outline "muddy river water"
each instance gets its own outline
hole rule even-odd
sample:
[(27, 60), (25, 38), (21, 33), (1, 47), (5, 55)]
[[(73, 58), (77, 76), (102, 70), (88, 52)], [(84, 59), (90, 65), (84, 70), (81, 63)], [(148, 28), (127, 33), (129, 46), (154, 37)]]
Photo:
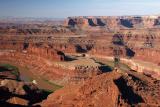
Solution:
[(63, 86), (60, 86), (50, 82), (46, 79), (44, 79), (44, 78), (34, 74), (26, 67), (22, 67), (20, 66), (7, 61), (0, 61), (0, 64), (9, 64), (18, 68), (19, 69), (20, 77), (21, 80), (27, 82), (32, 82), (38, 86), (38, 88), (51, 91), (54, 91), (62, 87)]

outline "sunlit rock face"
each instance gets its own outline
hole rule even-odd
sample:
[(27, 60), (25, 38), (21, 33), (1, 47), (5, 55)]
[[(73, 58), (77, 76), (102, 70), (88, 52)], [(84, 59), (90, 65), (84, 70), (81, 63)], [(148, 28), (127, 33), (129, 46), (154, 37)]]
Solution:
[[(160, 72), (159, 74), (160, 61), (159, 57), (160, 53), (160, 20), (159, 16), (103, 16), (97, 17), (89, 16), (81, 17), (69, 17), (64, 22), (59, 25), (53, 25), (54, 22), (40, 23), (35, 22), (33, 23), (18, 24), (5, 22), (5, 24), (0, 23), (0, 45), (0, 62), (12, 63), (25, 68), (31, 73), (35, 74), (36, 76), (46, 78), (45, 82), (61, 85), (65, 85), (64, 89), (57, 91), (48, 97), (48, 99), (42, 103), (42, 106), (54, 106), (58, 107), (62, 106), (88, 107), (93, 106), (97, 107), (116, 106), (150, 106), (159, 105), (158, 98), (159, 100), (159, 86)], [(18, 78), (8, 72), (0, 73), (0, 76), (6, 76), (14, 80), (2, 80), (1, 82), (4, 87), (0, 87), (5, 92), (13, 92), (14, 94), (18, 94), (26, 96), (27, 92), (23, 88), (26, 84), (29, 88), (29, 91), (39, 92), (36, 86), (17, 81), (13, 81)], [(128, 70), (120, 73), (113, 71), (114, 65), (113, 58), (114, 60), (114, 54), (115, 44), (118, 45), (119, 51), (120, 62), (132, 69)], [(15, 96), (5, 101), (13, 104), (15, 99), (24, 103), (25, 106), (30, 100), (20, 99)], [(114, 42), (115, 36), (122, 41)], [(111, 67), (106, 66), (105, 62), (109, 61)], [(33, 82), (37, 84), (38, 83), (35, 79)], [(16, 86), (20, 88), (15, 89)]]
[[(159, 20), (158, 17), (154, 17), (148, 16), (149, 17), (71, 17), (66, 20), (68, 20), (73, 18), (74, 24), (74, 28), (78, 22), (78, 27), (84, 26), (86, 26), (80, 30), (85, 31), (81, 33), (83, 34), (78, 34), (74, 32), (71, 34), (66, 33), (65, 37), (60, 34), (58, 38), (57, 35), (47, 36), (25, 36), (24, 34), (15, 36), (11, 34), (12, 35), (5, 35), (0, 37), (0, 49), (15, 52), (22, 53), (28, 55), (32, 55), (37, 57), (42, 58), (50, 59), (56, 61), (64, 61), (68, 60), (64, 53), (72, 53), (98, 55), (113, 57), (113, 46), (112, 41), (114, 33), (107, 28), (116, 28), (120, 29), (119, 32), (122, 36), (122, 38), (127, 46), (129, 47), (125, 48), (125, 46), (121, 46), (121, 57), (124, 58), (138, 59), (139, 60), (151, 62), (159, 66), (160, 60), (159, 58), (155, 58), (155, 56), (159, 56), (160, 52), (159, 47), (160, 49), (159, 41), (160, 43), (160, 34), (159, 29), (157, 24), (156, 25), (154, 24), (156, 27), (150, 27), (150, 28), (142, 26), (139, 26), (139, 23), (144, 23), (143, 21), (147, 20), (146, 24), (150, 22), (149, 21), (155, 20)], [(89, 24), (87, 18), (91, 19), (93, 18), (92, 25), (94, 24), (95, 26), (91, 26), (91, 21), (90, 24)], [(113, 24), (108, 24), (112, 27), (107, 27), (108, 25), (105, 21), (105, 20), (109, 20), (108, 23), (112, 23)], [(131, 27), (126, 27), (122, 29), (122, 24), (126, 26), (130, 26)], [(38, 62), (38, 66), (43, 65), (39, 60)], [(23, 60), (25, 60), (25, 56), (22, 56)], [(90, 30), (93, 29), (97, 29), (97, 26), (99, 30)], [(72, 27), (68, 27), (68, 29), (72, 29)], [(20, 55), (22, 54), (16, 54), (16, 56)], [(58, 75), (61, 74), (65, 74), (63, 73), (59, 73)], [(84, 21), (82, 20), (87, 20), (87, 21), (82, 22)], [(81, 25), (84, 23), (86, 25)], [(140, 28), (136, 27), (138, 26), (142, 28)], [(126, 25), (126, 24), (130, 24), (131, 25)], [(60, 68), (57, 69), (60, 71)], [(77, 29), (75, 30), (79, 30), (79, 28)], [(77, 21), (81, 20), (80, 22)], [(148, 24), (147, 25), (144, 26), (148, 26)], [(15, 57), (13, 53), (14, 58)], [(98, 18), (97, 20), (95, 19)], [(155, 22), (158, 23), (157, 21)], [(70, 23), (72, 22), (67, 22)], [(90, 27), (89, 29), (87, 28)]]
[(9, 107), (20, 106), (30, 106), (35, 103), (37, 103), (43, 100), (45, 96), (45, 93), (41, 90), (34, 84), (30, 82), (26, 82), (22, 81), (20, 77), (20, 73), (18, 69), (14, 66), (7, 64), (1, 64), (0, 67), (0, 103), (2, 107), (6, 107), (11, 106)]
[[(140, 80), (144, 77), (136, 77), (132, 74), (127, 75), (123, 76), (120, 73), (114, 72), (111, 73), (103, 74), (92, 78), (81, 83), (76, 85), (70, 85), (66, 86), (62, 89), (57, 91), (53, 94), (49, 95), (47, 99), (42, 102), (42, 107), (50, 107), (55, 106), (59, 107), (63, 106), (78, 107), (91, 107), (89, 106), (98, 107), (107, 107), (107, 106), (111, 107), (115, 106), (120, 107), (133, 106), (149, 106), (156, 105), (154, 106), (160, 105), (157, 98), (159, 98), (160, 96), (158, 91), (159, 87), (153, 89), (152, 85), (153, 86), (159, 86), (159, 82), (152, 83), (152, 79), (151, 81), (147, 76), (144, 81)], [(152, 92), (153, 93), (158, 94), (156, 95), (151, 96)]]
[(86, 26), (89, 27), (102, 27), (104, 26), (110, 28), (136, 28), (134, 29), (139, 28), (154, 28), (159, 27), (159, 22), (160, 20), (158, 16), (103, 16), (95, 17), (88, 16), (84, 17), (69, 17), (65, 22), (66, 25), (74, 26), (76, 25), (84, 27)]

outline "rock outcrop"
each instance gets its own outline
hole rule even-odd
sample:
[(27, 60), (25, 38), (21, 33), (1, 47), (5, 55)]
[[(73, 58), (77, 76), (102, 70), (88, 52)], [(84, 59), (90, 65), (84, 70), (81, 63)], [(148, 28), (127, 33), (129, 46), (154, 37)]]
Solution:
[(39, 90), (34, 84), (30, 83), (26, 83), (14, 80), (11, 80), (5, 79), (1, 81), (0, 86), (0, 91), (1, 89), (0, 94), (1, 92), (0, 97), (0, 102), (2, 107), (13, 106), (30, 106), (35, 103), (41, 102), (44, 98), (44, 94), (43, 91)]
[[(119, 73), (115, 72), (104, 74), (92, 78), (83, 82), (82, 83), (77, 85), (72, 85), (74, 84), (64, 87), (63, 89), (59, 90), (52, 94), (42, 103), (42, 107), (52, 107), (54, 106), (59, 107), (63, 106), (76, 107), (91, 107), (89, 106), (96, 107), (114, 107), (139, 106), (159, 106), (160, 104), (158, 99), (160, 98), (160, 93), (157, 91), (160, 90), (158, 86), (159, 85), (158, 81), (154, 83), (151, 82), (154, 82), (147, 77), (146, 76), (147, 80), (143, 81), (140, 77), (141, 76), (135, 77), (135, 74), (123, 75)], [(153, 86), (157, 88), (153, 89)], [(151, 93), (152, 94), (154, 95), (152, 97)]]
[(31, 106), (36, 103), (38, 103), (42, 101), (48, 95), (47, 92), (44, 91), (39, 89), (36, 85), (30, 82), (26, 82), (22, 81), (20, 77), (20, 73), (18, 69), (14, 66), (7, 64), (1, 64), (0, 69), (0, 106), (3, 107), (8, 107), (25, 106), (23, 107)]
[[(36, 23), (12, 23), (8, 22), (0, 23), (0, 62), (4, 62), (14, 64), (23, 68), (25, 68), (34, 75), (41, 77), (50, 84), (54, 83), (62, 85), (67, 85), (63, 88), (50, 95), (47, 100), (42, 103), (42, 106), (47, 107), (94, 107), (135, 106), (160, 106), (159, 100), (160, 98), (160, 89), (159, 80), (155, 80), (158, 76), (160, 61), (159, 57), (160, 53), (160, 44), (159, 46), (160, 38), (160, 16), (129, 16), (113, 17), (70, 17), (65, 21), (65, 25), (56, 26), (52, 24)], [(23, 102), (19, 105), (27, 106), (42, 100), (42, 94), (34, 84), (24, 82), (20, 81), (16, 81), (17, 77), (11, 74), (11, 71), (6, 70), (6, 72), (0, 72), (0, 76), (6, 78), (1, 78), (0, 95), (0, 104), (2, 101), (2, 106), (20, 106), (16, 104)], [(114, 51), (114, 44), (113, 39), (118, 36), (121, 41), (120, 42), (119, 50), (121, 62), (130, 66), (134, 71), (128, 71), (118, 73), (113, 71), (113, 72), (103, 74), (103, 67), (108, 67), (103, 63), (95, 60), (99, 56), (102, 58), (108, 57), (112, 58), (111, 65), (113, 61)], [(130, 62), (128, 63), (121, 59), (125, 59)], [(113, 70), (110, 67), (108, 72)], [(34, 79), (33, 83), (37, 83)], [(138, 60), (140, 62), (133, 62)], [(140, 73), (136, 72), (136, 71), (142, 72)]]
[(74, 26), (78, 25), (76, 26), (83, 27), (106, 27), (113, 30), (114, 29), (123, 29), (127, 28), (128, 29), (136, 29), (143, 28), (141, 29), (148, 28), (155, 28), (159, 27), (159, 22), (160, 20), (159, 16), (105, 16), (93, 17), (89, 16), (83, 17), (83, 16), (81, 17), (70, 17), (65, 21), (66, 25)]

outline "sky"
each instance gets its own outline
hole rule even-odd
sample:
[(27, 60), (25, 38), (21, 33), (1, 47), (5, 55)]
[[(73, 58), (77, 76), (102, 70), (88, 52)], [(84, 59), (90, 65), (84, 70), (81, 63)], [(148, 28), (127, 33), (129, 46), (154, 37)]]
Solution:
[(39, 17), (58, 18), (65, 18), (69, 16), (113, 16), (132, 15), (160, 15), (160, 0), (0, 0), (0, 17)]

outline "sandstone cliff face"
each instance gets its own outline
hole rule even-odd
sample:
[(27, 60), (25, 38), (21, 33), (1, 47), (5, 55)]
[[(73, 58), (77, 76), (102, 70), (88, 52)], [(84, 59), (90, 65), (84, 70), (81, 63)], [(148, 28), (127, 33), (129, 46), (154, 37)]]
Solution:
[[(119, 93), (118, 90), (113, 81), (108, 79), (103, 76), (102, 76), (101, 80), (100, 77), (98, 77), (96, 78), (100, 80), (98, 81), (95, 80), (97, 79), (93, 79), (86, 81), (88, 82), (82, 83), (80, 84), (82, 85), (72, 85), (74, 84), (65, 87), (64, 89), (60, 90), (49, 96), (47, 100), (42, 103), (42, 107), (50, 107), (54, 106), (59, 107), (63, 106), (76, 107), (87, 107), (91, 106), (96, 107), (106, 107), (107, 104), (109, 107), (116, 106), (116, 95), (117, 97)], [(105, 83), (104, 81), (102, 82), (103, 79), (106, 79)], [(61, 96), (62, 95), (64, 96)]]
[[(66, 60), (66, 57), (64, 53), (86, 53), (90, 54), (95, 55), (113, 56), (113, 46), (112, 44), (113, 34), (108, 33), (104, 34), (94, 33), (98, 35), (94, 36), (88, 34), (88, 37), (75, 38), (71, 37), (65, 38), (56, 38), (40, 37), (30, 37), (16, 36), (16, 41), (14, 36), (1, 36), (0, 41), (0, 49), (4, 50), (17, 51), (19, 52), (37, 56), (56, 61), (62, 61)], [(160, 42), (159, 35), (160, 35), (158, 30), (153, 30), (152, 29), (150, 33), (146, 33), (148, 32), (144, 30), (123, 30), (122, 32), (122, 36), (124, 41), (128, 47), (130, 49), (126, 49), (123, 45), (123, 47), (121, 47), (121, 57), (125, 58), (129, 58), (132, 55), (131, 59), (139, 59), (139, 60), (151, 62), (155, 64), (159, 65), (160, 61), (160, 59), (156, 58), (155, 57), (155, 56), (159, 56), (160, 53), (159, 48), (159, 40)], [(147, 41), (149, 37), (150, 41)]]
[(0, 81), (0, 96), (1, 102), (0, 100), (1, 106), (2, 107), (8, 107), (25, 106), (30, 106), (35, 103), (37, 103), (43, 100), (44, 99), (44, 95), (45, 95), (42, 90), (39, 90), (35, 85), (31, 83), (27, 83), (14, 80), (5, 79)]
[[(137, 106), (156, 106), (160, 105), (158, 101), (158, 99), (160, 96), (159, 91), (158, 93), (159, 87), (153, 89), (152, 86), (158, 86), (158, 83), (152, 83), (149, 78), (145, 77), (148, 79), (144, 81), (141, 81), (141, 76), (139, 79), (138, 75), (136, 78), (134, 74), (124, 75), (122, 76), (121, 74), (116, 72), (112, 72), (112, 73), (103, 74), (92, 78), (85, 81), (77, 85), (71, 85), (67, 86), (62, 89), (57, 91), (49, 96), (46, 100), (42, 102), (42, 107), (54, 107), (52, 106), (61, 107), (111, 107), (116, 107)], [(155, 95), (151, 96), (150, 96), (153, 92), (154, 94)]]
[(44, 35), (51, 35), (55, 34), (53, 35), (60, 34), (72, 34), (71, 30), (66, 27), (67, 26), (61, 26), (64, 24), (60, 24), (56, 25), (52, 24), (51, 25), (52, 21), (49, 23), (50, 22), (46, 23), (48, 22), (38, 23), (26, 23), (22, 24), (24, 23), (9, 22), (5, 21), (7, 22), (2, 22), (2, 20), (0, 20), (0, 33), (7, 36), (8, 35), (37, 35), (35, 36)]
[(27, 49), (27, 54), (30, 54), (37, 55), (37, 56), (49, 59), (56, 61), (64, 61), (65, 59), (65, 54), (63, 52), (59, 51), (53, 49), (48, 47), (47, 45), (47, 47), (43, 47), (42, 45), (42, 47), (38, 47), (33, 45), (34, 46), (30, 45)]
[(144, 28), (154, 28), (158, 27), (159, 23), (159, 19), (160, 20), (158, 16), (120, 16), (118, 17), (114, 16), (95, 17), (91, 17), (87, 16), (89, 17), (69, 17), (66, 22), (67, 25), (75, 26), (76, 25), (83, 27), (85, 26), (90, 27), (97, 27), (95, 26), (103, 27), (103, 26), (116, 30), (114, 29), (127, 28), (131, 29)]
[[(145, 66), (137, 65), (138, 63), (127, 64), (133, 69), (141, 72), (148, 76), (143, 77), (149, 81), (149, 83), (141, 78), (137, 78), (137, 76), (131, 74), (126, 76), (117, 73), (105, 74), (101, 75), (102, 71), (99, 71), (99, 66), (94, 67), (92, 66), (80, 66), (82, 65), (75, 66), (75, 69), (67, 69), (70, 67), (55, 66), (54, 62), (68, 61), (66, 55), (70, 53), (75, 54), (79, 53), (83, 55), (85, 60), (85, 55), (102, 56), (113, 57), (113, 45), (112, 40), (114, 35), (112, 31), (119, 31), (124, 42), (128, 46), (120, 46), (120, 55), (121, 59), (134, 60), (139, 60), (148, 62), (153, 63), (158, 67), (160, 64), (160, 59), (155, 57), (159, 57), (160, 53), (160, 44), (159, 46), (160, 38), (159, 26), (160, 24), (159, 17), (144, 16), (142, 17), (134, 17), (128, 16), (126, 17), (71, 17), (66, 20), (66, 26), (52, 26), (40, 24), (41, 25), (33, 24), (18, 25), (12, 24), (10, 28), (2, 26), (0, 29), (0, 33), (4, 36), (0, 36), (0, 62), (2, 61), (16, 64), (16, 65), (29, 68), (32, 73), (36, 75), (41, 76), (58, 84), (64, 85), (66, 83), (74, 81), (78, 81), (78, 85), (72, 84), (67, 86), (63, 89), (56, 92), (48, 97), (47, 101), (44, 101), (42, 105), (44, 106), (53, 107), (69, 106), (78, 107), (101, 107), (112, 106), (110, 107), (119, 106), (129, 106), (133, 105), (142, 106), (153, 106), (160, 105), (159, 102), (160, 96), (159, 81), (154, 80), (153, 78), (159, 74), (154, 72), (155, 68), (148, 66), (149, 68)], [(20, 94), (25, 94), (24, 90), (22, 89), (23, 83), (19, 83), (12, 81), (5, 80), (4, 83), (7, 82), (6, 87), (15, 86), (13, 87), (19, 86), (20, 88)], [(86, 34), (78, 35), (72, 31), (81, 29)], [(14, 88), (9, 88), (11, 92), (15, 90), (15, 93), (19, 92)], [(12, 103), (15, 98), (12, 98), (7, 101)], [(149, 79), (147, 79), (152, 77), (153, 81)], [(20, 25), (23, 28), (19, 29)], [(83, 59), (82, 63), (86, 62)]]
[[(69, 82), (77, 82), (83, 79), (85, 79), (92, 76), (92, 75), (96, 75), (99, 73), (101, 73), (98, 67), (97, 68), (93, 67), (75, 67), (74, 71), (67, 68), (64, 69), (63, 67), (56, 66), (51, 62), (62, 61), (67, 61), (68, 59), (62, 51), (56, 51), (58, 50), (62, 50), (66, 52), (70, 52), (74, 53), (79, 52), (84, 52), (80, 50), (82, 50), (86, 49), (85, 45), (83, 46), (82, 47), (80, 46), (77, 47), (73, 45), (67, 45), (67, 46), (59, 44), (51, 46), (43, 43), (30, 43), (24, 44), (22, 39), (22, 41), (18, 44), (17, 42), (12, 48), (12, 42), (6, 42), (4, 45), (7, 48), (3, 48), (3, 45), (2, 45), (0, 46), (2, 50), (0, 57), (1, 61), (7, 61), (7, 63), (11, 63), (15, 64), (19, 66), (26, 67), (30, 69), (32, 73), (36, 73), (36, 75), (42, 76), (52, 81), (54, 80), (55, 81), (59, 84), (65, 84)], [(19, 48), (17, 47), (21, 46), (21, 48)], [(63, 79), (67, 79), (65, 80), (63, 82)], [(79, 50), (79, 47), (81, 47), (81, 48)], [(83, 47), (85, 49), (81, 49)], [(71, 46), (71, 50), (70, 48)]]
[(0, 73), (0, 101), (1, 107), (7, 107), (24, 106), (30, 106), (35, 103), (42, 101), (42, 98), (43, 100), (45, 96), (46, 97), (44, 92), (43, 91), (38, 89), (36, 85), (30, 82), (25, 82), (20, 80), (20, 75), (18, 68), (14, 68), (14, 65), (13, 67), (9, 65), (4, 64), (4, 65), (2, 64), (0, 68), (1, 72)]

